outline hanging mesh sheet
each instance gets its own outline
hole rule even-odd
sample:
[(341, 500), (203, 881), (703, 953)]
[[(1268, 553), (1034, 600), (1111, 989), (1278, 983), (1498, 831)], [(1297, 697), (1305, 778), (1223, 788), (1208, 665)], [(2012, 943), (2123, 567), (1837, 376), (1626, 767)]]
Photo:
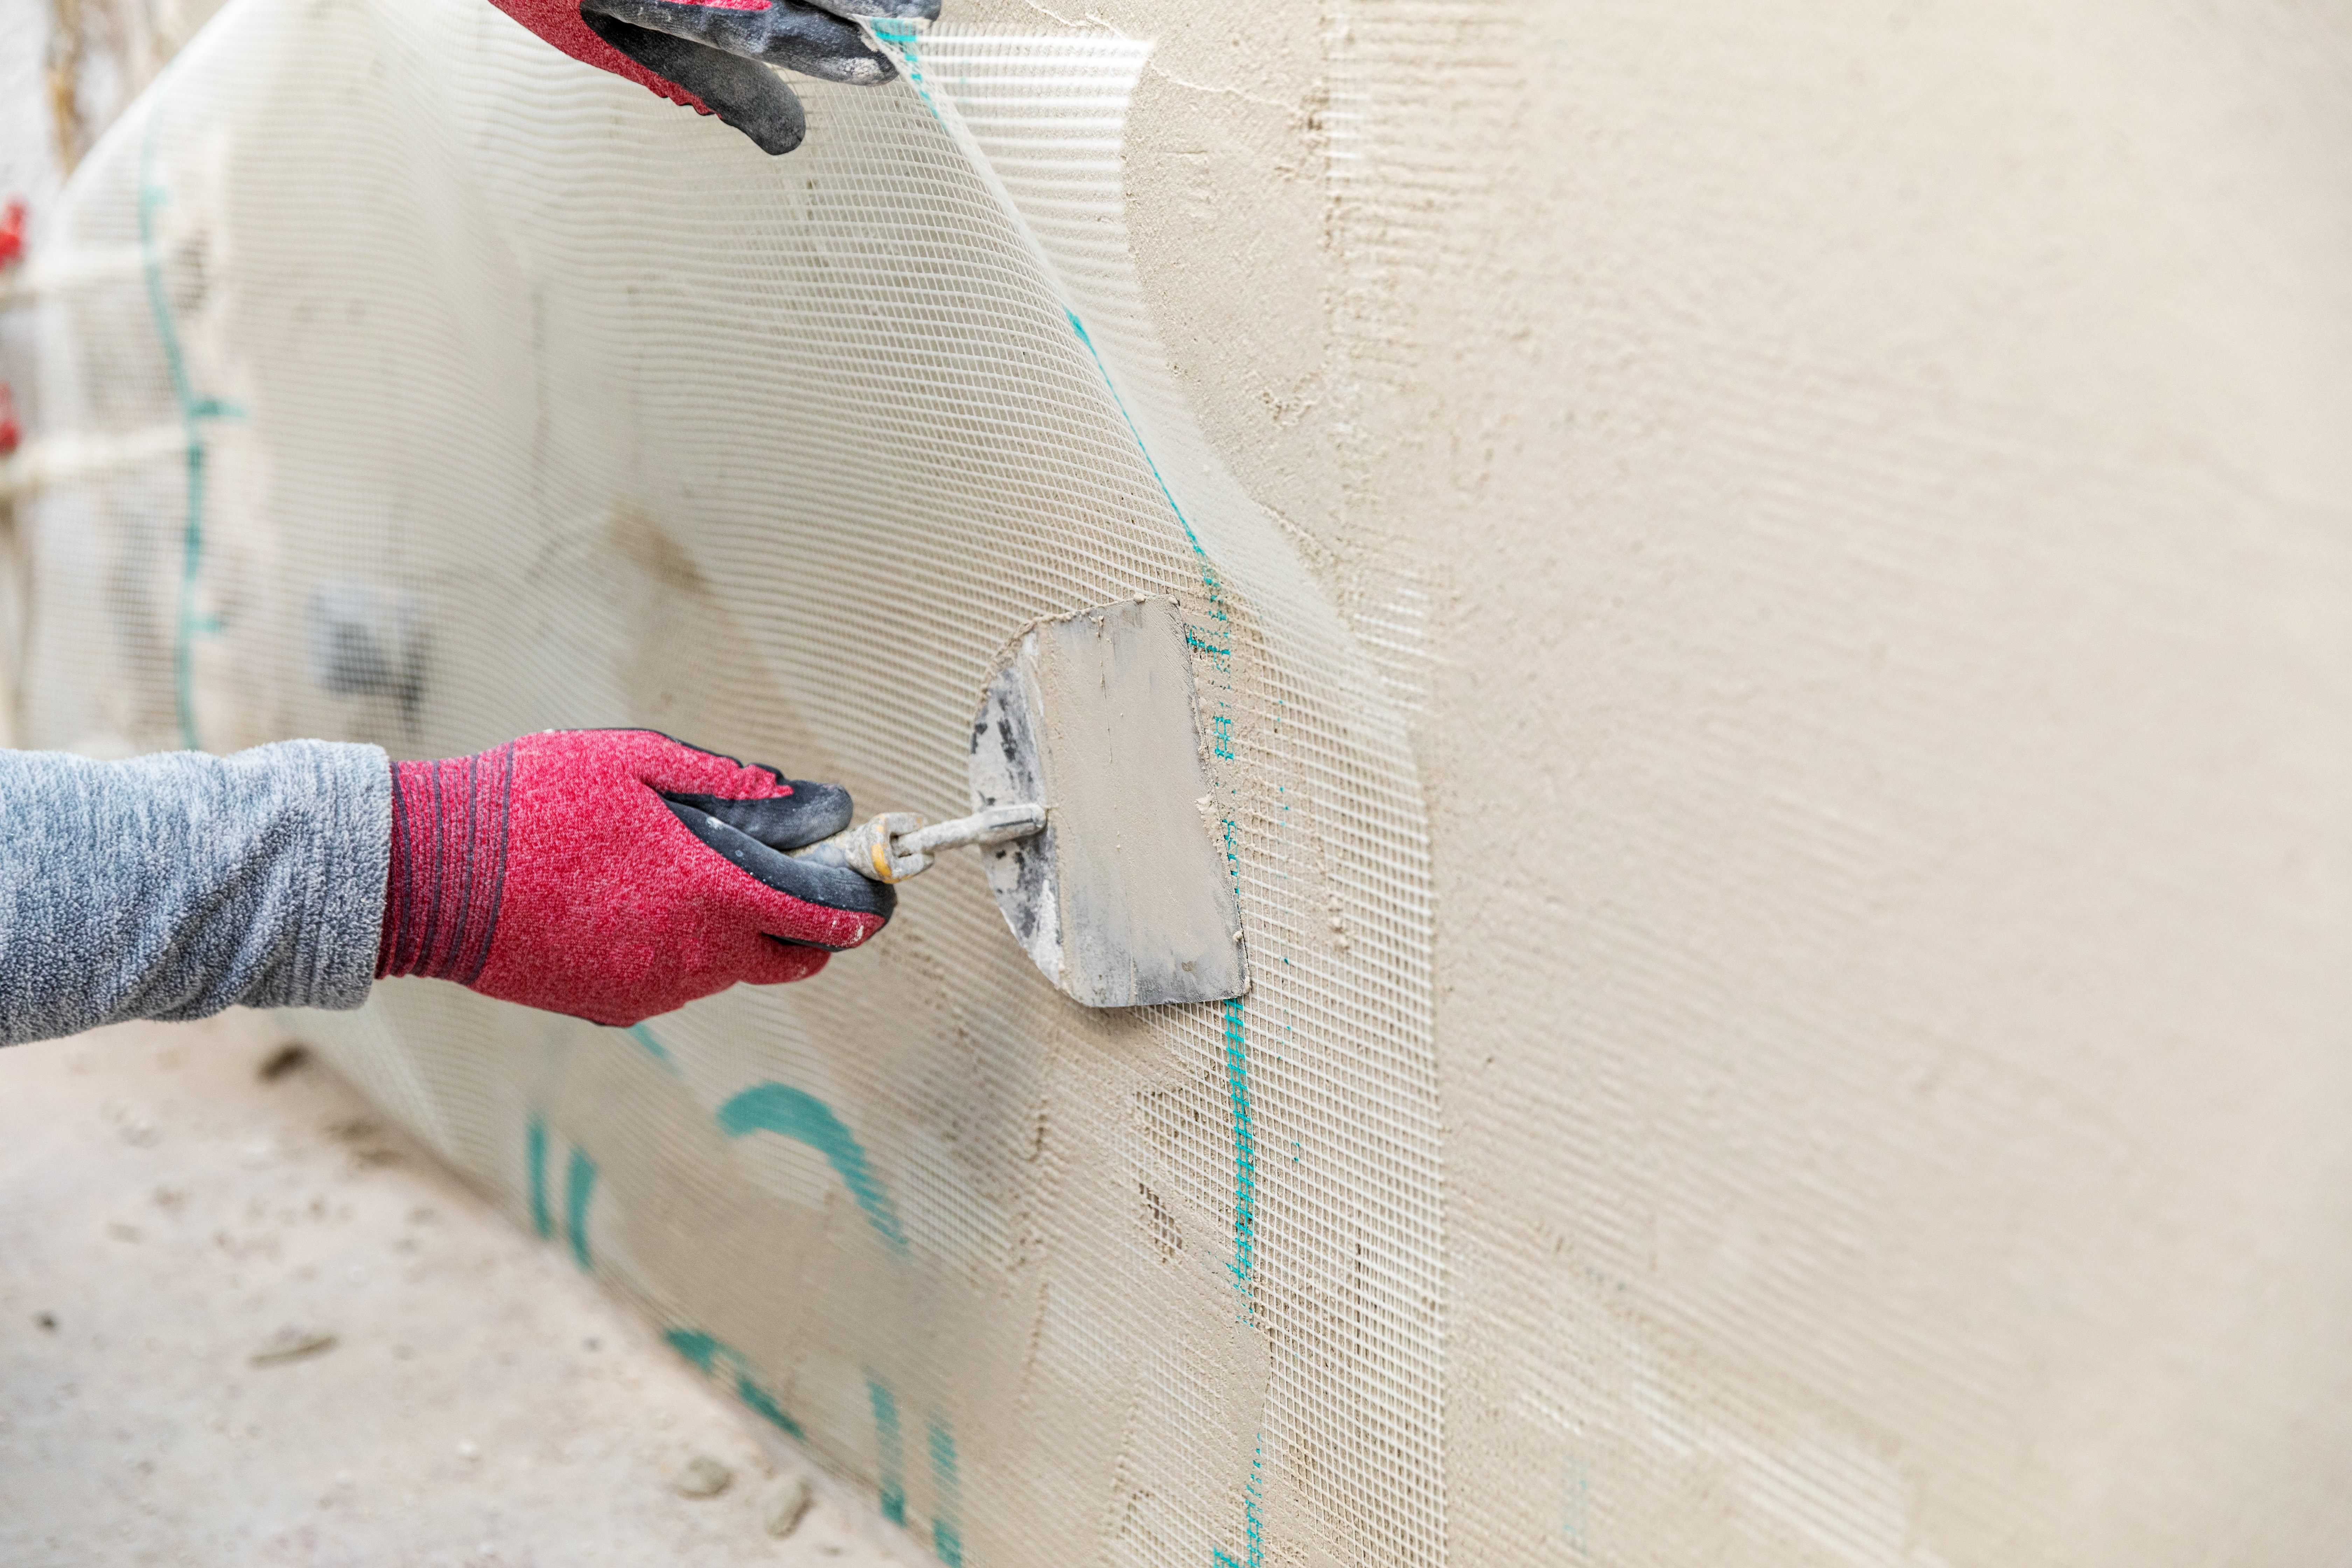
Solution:
[(863, 807), (960, 813), (964, 732), (987, 667), (1024, 622), (1142, 592), (1178, 598), (1193, 643), (1218, 821), (1241, 895), (1255, 988), (1235, 1004), (1095, 1015), (1066, 1003), (1030, 968), (968, 859), (913, 885), (887, 936), (802, 986), (735, 992), (625, 1032), (522, 1011), (434, 982), (388, 982), (362, 1013), (295, 1020), (389, 1110), (658, 1326), (682, 1355), (873, 1495), (944, 1561), (980, 1563), (1433, 1563), (1440, 1557), (1439, 1204), (1423, 819), (1403, 738), (1369, 663), (1266, 516), (1222, 471), (1168, 381), (1129, 268), (1119, 204), (1119, 139), (1145, 47), (1122, 39), (925, 35), (903, 83), (864, 92), (809, 83), (810, 144), (785, 160), (549, 51), (478, 0), (236, 0), (77, 174), (45, 263), (71, 282), (43, 305), (46, 491), (30, 510), (40, 589), (26, 693), (28, 743), (113, 753), (184, 744), (222, 751), (294, 734), (375, 741), (399, 757), (462, 753), (535, 728), (641, 724), (852, 787)]

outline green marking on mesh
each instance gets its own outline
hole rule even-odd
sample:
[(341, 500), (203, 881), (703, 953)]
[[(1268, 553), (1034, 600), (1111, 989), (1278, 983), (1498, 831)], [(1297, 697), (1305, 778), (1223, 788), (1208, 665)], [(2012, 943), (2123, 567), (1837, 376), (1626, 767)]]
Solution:
[(887, 1190), (873, 1172), (866, 1151), (829, 1106), (803, 1089), (769, 1081), (740, 1092), (719, 1108), (716, 1118), (722, 1131), (731, 1139), (763, 1131), (802, 1142), (817, 1151), (832, 1165), (874, 1229), (895, 1254), (905, 1256), (908, 1246)]
[(735, 1382), (735, 1392), (739, 1400), (761, 1417), (795, 1439), (805, 1441), (805, 1431), (751, 1376), (748, 1371), (739, 1371)]
[(1262, 1432), (1254, 1452), (1250, 1475), (1244, 1494), (1244, 1554), (1239, 1558), (1221, 1548), (1213, 1549), (1212, 1563), (1214, 1568), (1262, 1568), (1264, 1558), (1263, 1524), (1262, 1517), (1264, 1443)]
[(707, 1376), (713, 1372), (715, 1360), (727, 1348), (709, 1333), (694, 1330), (676, 1329), (667, 1331), (664, 1337), (667, 1343)]
[(626, 1027), (624, 1032), (640, 1046), (667, 1070), (675, 1076), (679, 1070), (673, 1056), (647, 1026), (642, 1023)]
[(549, 1208), (546, 1182), (547, 1133), (544, 1123), (534, 1115), (527, 1125), (526, 1148), (528, 1187), (530, 1214), (534, 1230), (543, 1239), (552, 1236), (552, 1224)]
[(157, 81), (151, 109), (142, 131), (138, 164), (135, 208), (143, 279), (152, 318), (184, 428), (185, 479), (180, 569), (173, 640), (174, 711), (184, 748), (201, 749), (193, 690), (193, 646), (195, 637), (219, 635), (219, 618), (198, 614), (195, 602), (205, 548), (208, 451), (202, 429), (205, 420), (244, 418), (244, 408), (225, 399), (195, 393), (163, 275), (162, 259), (154, 231), (154, 213), (171, 198), (153, 178), (154, 148), (171, 69), (168, 65)]
[(882, 1514), (893, 1523), (904, 1527), (906, 1521), (906, 1499), (903, 1467), (902, 1436), (897, 1400), (889, 1388), (869, 1375), (866, 1384), (877, 1432), (878, 1506)]
[(961, 1568), (962, 1550), (960, 1530), (960, 1470), (952, 1433), (940, 1417), (933, 1416), (928, 1423), (927, 1442), (934, 1489), (933, 1543), (935, 1554), (950, 1568)]
[(1242, 999), (1233, 997), (1223, 1004), (1224, 1053), (1234, 1127), (1234, 1252), (1231, 1269), (1236, 1290), (1242, 1295), (1244, 1321), (1253, 1317), (1253, 1292), (1255, 1255), (1255, 1128), (1250, 1100)]
[(584, 1271), (593, 1268), (588, 1236), (588, 1215), (599, 1170), (584, 1152), (575, 1146), (571, 1149), (567, 1164), (565, 1201), (566, 1225), (571, 1249), (578, 1266)]
[(805, 1432), (754, 1379), (749, 1363), (739, 1352), (704, 1331), (676, 1328), (664, 1333), (665, 1342), (707, 1376), (715, 1375), (721, 1362), (735, 1373), (733, 1389), (739, 1399), (757, 1415), (797, 1440), (805, 1440)]

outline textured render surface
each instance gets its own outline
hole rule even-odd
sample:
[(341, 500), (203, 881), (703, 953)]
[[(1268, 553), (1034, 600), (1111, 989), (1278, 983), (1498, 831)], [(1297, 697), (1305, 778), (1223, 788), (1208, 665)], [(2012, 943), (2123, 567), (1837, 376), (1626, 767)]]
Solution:
[[(257, 1075), (287, 1037), (259, 1016), (236, 1012), (198, 1026), (135, 1025), (0, 1053), (0, 1557), (16, 1568), (112, 1563), (415, 1564), (417, 1568), (659, 1563), (887, 1568), (923, 1558), (886, 1543), (869, 1509), (760, 1439), (738, 1409), (581, 1278), (560, 1250), (519, 1233), (314, 1061), (266, 1080)], [(779, 1540), (764, 1531), (765, 1496), (792, 1474), (814, 1480), (819, 1496), (796, 1531)], [(717, 1498), (683, 1497), (679, 1485), (698, 1456), (719, 1460), (734, 1479)]]
[[(1144, 85), (1129, 163), (1141, 274), (1178, 371), (1241, 478), (1296, 523), (1364, 626), (1385, 619), (1378, 567), (1407, 562), (1430, 606), (1428, 697), (1412, 722), (1433, 812), (1450, 1289), (1445, 1479), (1458, 1562), (2321, 1563), (2337, 1559), (2348, 1505), (2352, 1146), (2344, 1137), (2352, 881), (2342, 805), (2352, 782), (2352, 32), (2326, 8), (1708, 6), (1349, 5), (1325, 98), (1304, 65), (1282, 81), (1240, 23), (1171, 27)], [(1308, 288), (1320, 279), (1323, 340), (1269, 328)], [(1310, 188), (1318, 104), (1333, 136), (1325, 205)], [(1517, 870), (1493, 856), (1498, 822), (1527, 833)]]
[[(1459, 350), (1487, 367), (1447, 420), (1462, 445), (1394, 474), (1431, 542), (1508, 569), (1457, 581), (1435, 703), (1462, 727), (1428, 743), (1446, 909), (1482, 904), (1481, 940), (1441, 940), (1453, 1234), (1462, 1318), (1448, 1399), (1456, 1502), (1519, 1554), (1578, 1541), (1602, 1560), (2326, 1563), (2338, 1555), (2351, 1498), (2352, 1146), (2336, 1112), (2352, 1088), (2352, 275), (2337, 262), (2352, 235), (2352, 40), (2341, 12), (2114, 5), (2076, 11), (1718, 9), (1706, 47), (1657, 32), (1640, 8), (1564, 10), (1546, 34), (1495, 41), (1547, 67), (1519, 105), (1468, 276), (1421, 294), (1420, 355)], [(1478, 824), (1532, 802), (1548, 879), (1488, 889), (1469, 870)], [(1523, 669), (1544, 670), (1550, 700), (1519, 723), (1496, 721)]]

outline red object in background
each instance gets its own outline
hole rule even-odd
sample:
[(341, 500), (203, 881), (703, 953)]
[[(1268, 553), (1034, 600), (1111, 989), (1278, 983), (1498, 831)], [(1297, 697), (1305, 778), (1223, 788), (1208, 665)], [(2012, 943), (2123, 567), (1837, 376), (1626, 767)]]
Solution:
[[(0, 269), (15, 265), (23, 259), (26, 207), (23, 198), (12, 198), (0, 215)], [(13, 454), (20, 444), (21, 433), (11, 390), (6, 383), (0, 381), (0, 458)]]

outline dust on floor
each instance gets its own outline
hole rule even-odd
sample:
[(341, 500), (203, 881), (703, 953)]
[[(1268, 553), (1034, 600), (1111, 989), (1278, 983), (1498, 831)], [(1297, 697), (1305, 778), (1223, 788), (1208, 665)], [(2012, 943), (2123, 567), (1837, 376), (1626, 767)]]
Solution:
[[(779, 1447), (548, 1247), (520, 1232), (394, 1131), (317, 1061), (284, 1053), (285, 1037), (264, 1017), (235, 1015), (197, 1026), (138, 1025), (0, 1053), (0, 1560), (15, 1567), (106, 1563), (494, 1565), (764, 1563), (885, 1568), (925, 1561), (845, 1489)], [(815, 1500), (788, 1535), (769, 1529), (801, 1484)]]

